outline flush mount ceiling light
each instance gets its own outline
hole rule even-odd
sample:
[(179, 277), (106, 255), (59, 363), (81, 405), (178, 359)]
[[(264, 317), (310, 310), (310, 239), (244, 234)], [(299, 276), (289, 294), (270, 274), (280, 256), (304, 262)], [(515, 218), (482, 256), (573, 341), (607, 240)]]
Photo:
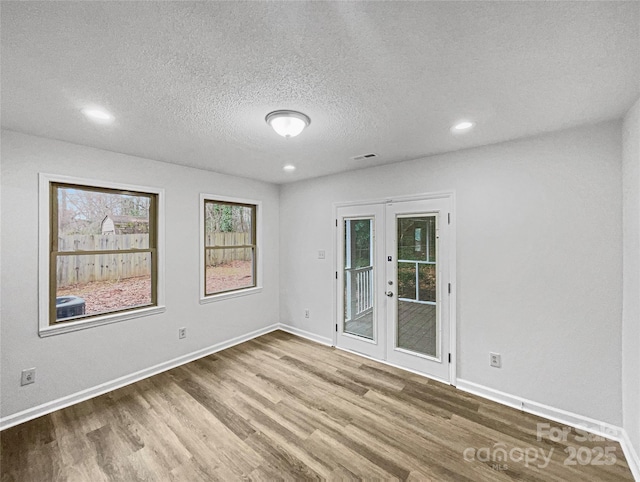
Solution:
[(466, 120), (460, 122), (456, 124), (451, 128), (452, 132), (462, 132), (467, 131), (475, 126), (475, 123), (471, 121), (466, 121)]
[(283, 168), (284, 171), (288, 172), (292, 172), (297, 168), (293, 165), (285, 165)]
[(81, 109), (81, 112), (88, 118), (94, 121), (102, 123), (110, 123), (114, 120), (114, 116), (105, 110), (100, 108), (89, 107)]
[(304, 114), (296, 111), (284, 110), (279, 110), (267, 114), (265, 120), (278, 134), (286, 138), (294, 137), (300, 134), (311, 122), (310, 118)]

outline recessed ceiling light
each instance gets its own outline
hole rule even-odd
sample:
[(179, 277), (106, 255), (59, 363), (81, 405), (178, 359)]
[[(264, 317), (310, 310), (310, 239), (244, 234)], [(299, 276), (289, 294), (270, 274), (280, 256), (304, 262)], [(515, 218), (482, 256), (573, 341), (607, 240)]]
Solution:
[(92, 108), (83, 108), (81, 111), (85, 116), (94, 121), (102, 123), (109, 123), (114, 120), (114, 116), (105, 110), (104, 109), (91, 107)]
[(301, 112), (286, 110), (280, 110), (269, 113), (265, 118), (265, 121), (280, 135), (286, 138), (294, 137), (300, 134), (311, 122), (310, 118)]
[(297, 168), (293, 165), (285, 165), (283, 168), (283, 170), (287, 172), (291, 172), (295, 170)]
[(460, 132), (468, 130), (475, 126), (475, 123), (470, 121), (462, 121), (452, 126), (451, 130), (455, 132)]

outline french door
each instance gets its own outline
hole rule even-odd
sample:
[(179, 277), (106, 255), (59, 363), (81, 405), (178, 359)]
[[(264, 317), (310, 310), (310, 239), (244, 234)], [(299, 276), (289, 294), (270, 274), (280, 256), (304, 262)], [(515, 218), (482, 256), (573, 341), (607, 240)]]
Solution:
[(449, 262), (451, 251), (449, 231), (450, 198), (438, 198), (338, 207), (337, 212), (338, 265), (337, 276), (337, 324), (336, 346), (353, 351), (448, 382), (450, 381), (449, 357), (450, 349), (450, 281)]

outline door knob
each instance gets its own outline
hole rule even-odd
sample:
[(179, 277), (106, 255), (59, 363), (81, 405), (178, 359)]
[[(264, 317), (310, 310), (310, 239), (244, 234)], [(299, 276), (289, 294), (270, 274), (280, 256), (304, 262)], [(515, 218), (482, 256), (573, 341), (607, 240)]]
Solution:
[(393, 292), (389, 291), (385, 293), (387, 297), (391, 297), (393, 296)]

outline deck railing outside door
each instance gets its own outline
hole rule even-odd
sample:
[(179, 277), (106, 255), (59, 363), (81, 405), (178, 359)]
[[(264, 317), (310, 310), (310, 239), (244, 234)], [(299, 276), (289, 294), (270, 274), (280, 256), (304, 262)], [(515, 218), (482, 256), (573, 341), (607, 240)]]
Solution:
[(358, 268), (345, 268), (347, 301), (346, 306), (346, 320), (351, 320), (356, 319), (368, 313), (373, 307), (373, 266)]

